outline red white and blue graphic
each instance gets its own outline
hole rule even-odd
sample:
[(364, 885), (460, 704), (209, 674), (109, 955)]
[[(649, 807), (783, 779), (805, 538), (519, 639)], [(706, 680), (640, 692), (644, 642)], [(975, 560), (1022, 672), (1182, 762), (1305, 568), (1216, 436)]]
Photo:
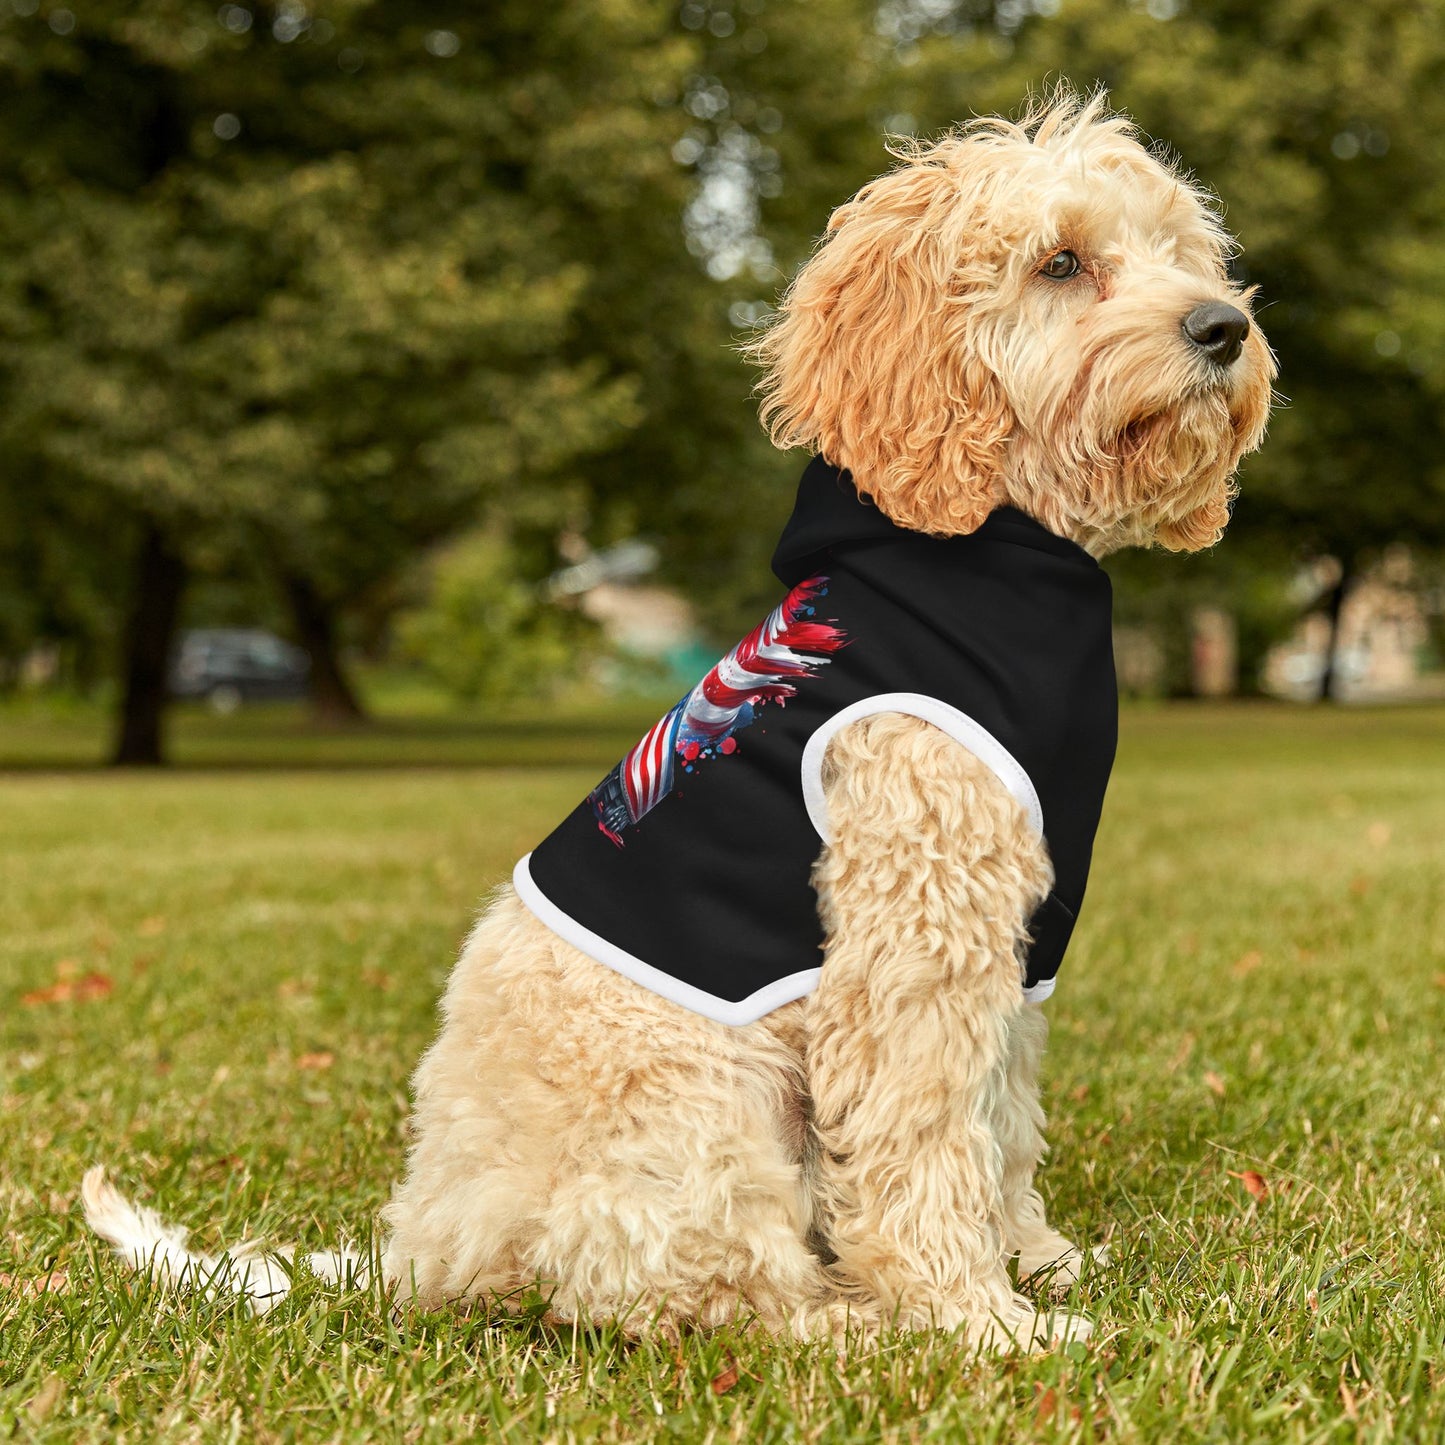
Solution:
[(675, 789), (677, 768), (690, 773), (704, 762), (737, 751), (736, 735), (751, 724), (764, 704), (775, 701), (781, 708), (797, 691), (795, 684), (814, 675), (847, 640), (842, 629), (817, 617), (818, 604), (828, 593), (828, 577), (819, 575), (795, 586), (768, 618), (732, 649), (685, 698), (657, 723), (588, 797), (602, 832), (623, 847), (622, 833), (641, 819)]

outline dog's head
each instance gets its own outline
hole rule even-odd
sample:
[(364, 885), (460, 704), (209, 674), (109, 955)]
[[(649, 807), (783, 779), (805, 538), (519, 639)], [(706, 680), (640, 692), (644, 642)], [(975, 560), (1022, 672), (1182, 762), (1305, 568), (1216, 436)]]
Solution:
[(1130, 542), (1193, 550), (1215, 543), (1226, 525), (1236, 464), (1263, 439), (1274, 358), (1249, 313), (1249, 298), (1226, 275), (1231, 243), (1209, 198), (1138, 141), (1131, 125), (1103, 103), (1062, 93), (1037, 106), (1021, 123), (981, 119), (934, 143), (908, 145), (898, 166), (837, 210), (822, 243), (789, 288), (775, 320), (750, 349), (763, 366), (763, 416), (777, 445), (810, 447), (851, 472), (860, 489), (898, 524), (930, 534), (969, 533), (998, 505), (1011, 503), (1099, 554)]

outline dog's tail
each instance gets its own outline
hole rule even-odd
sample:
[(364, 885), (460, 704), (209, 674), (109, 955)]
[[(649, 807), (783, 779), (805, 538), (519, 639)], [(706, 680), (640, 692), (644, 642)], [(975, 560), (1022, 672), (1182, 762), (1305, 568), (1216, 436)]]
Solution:
[[(187, 1229), (166, 1223), (154, 1210), (132, 1204), (107, 1180), (105, 1166), (97, 1164), (84, 1175), (81, 1192), (85, 1221), (127, 1264), (162, 1283), (178, 1288), (200, 1290), (208, 1299), (228, 1295), (244, 1298), (254, 1313), (265, 1314), (285, 1297), (291, 1286), (295, 1254), (291, 1246), (268, 1251), (255, 1241), (215, 1256), (195, 1253), (187, 1248)], [(350, 1248), (305, 1255), (310, 1271), (329, 1283), (363, 1285), (370, 1278), (370, 1260)]]

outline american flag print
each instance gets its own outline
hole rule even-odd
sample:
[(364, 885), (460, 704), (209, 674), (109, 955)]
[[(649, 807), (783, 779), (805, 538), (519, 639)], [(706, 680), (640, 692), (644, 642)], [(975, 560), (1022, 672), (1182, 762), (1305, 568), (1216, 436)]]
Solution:
[(842, 628), (816, 617), (819, 603), (828, 593), (828, 577), (818, 575), (795, 586), (773, 612), (715, 665), (704, 678), (647, 733), (588, 797), (601, 831), (620, 847), (625, 829), (637, 823), (674, 790), (676, 769), (691, 772), (705, 762), (737, 752), (736, 735), (754, 721), (761, 707), (771, 702), (783, 707), (801, 682), (815, 674), (847, 640)]

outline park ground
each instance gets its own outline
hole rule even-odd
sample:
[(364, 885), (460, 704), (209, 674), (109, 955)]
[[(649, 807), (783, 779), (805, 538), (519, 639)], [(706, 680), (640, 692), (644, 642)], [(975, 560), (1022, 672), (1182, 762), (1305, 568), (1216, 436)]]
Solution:
[(0, 717), (0, 900), (0, 1438), (46, 1441), (636, 1441), (1438, 1441), (1445, 1437), (1445, 1089), (1445, 709), (1307, 710), (1244, 706), (1129, 710), (1085, 915), (1055, 1000), (1046, 1092), (1053, 1146), (1043, 1185), (1058, 1225), (1113, 1252), (1080, 1286), (1074, 1303), (1098, 1321), (1093, 1343), (1032, 1360), (977, 1360), (950, 1337), (902, 1337), (858, 1358), (729, 1332), (672, 1348), (455, 1312), (397, 1318), (368, 1290), (332, 1291), (304, 1277), (286, 1303), (260, 1321), (228, 1303), (167, 1299), (127, 1275), (84, 1236), (75, 1205), (82, 1170), (105, 1160), (132, 1194), (191, 1227), (202, 1248), (250, 1233), (322, 1247), (347, 1232), (363, 1240), (404, 1159), (408, 1071), (433, 1031), (435, 998), (479, 900), (628, 745), (650, 712), (576, 710), (478, 725), (423, 719), (338, 739), (311, 735), (286, 712), (181, 721), (174, 772), (114, 775), (80, 766), (100, 750), (93, 719), (21, 713)]

